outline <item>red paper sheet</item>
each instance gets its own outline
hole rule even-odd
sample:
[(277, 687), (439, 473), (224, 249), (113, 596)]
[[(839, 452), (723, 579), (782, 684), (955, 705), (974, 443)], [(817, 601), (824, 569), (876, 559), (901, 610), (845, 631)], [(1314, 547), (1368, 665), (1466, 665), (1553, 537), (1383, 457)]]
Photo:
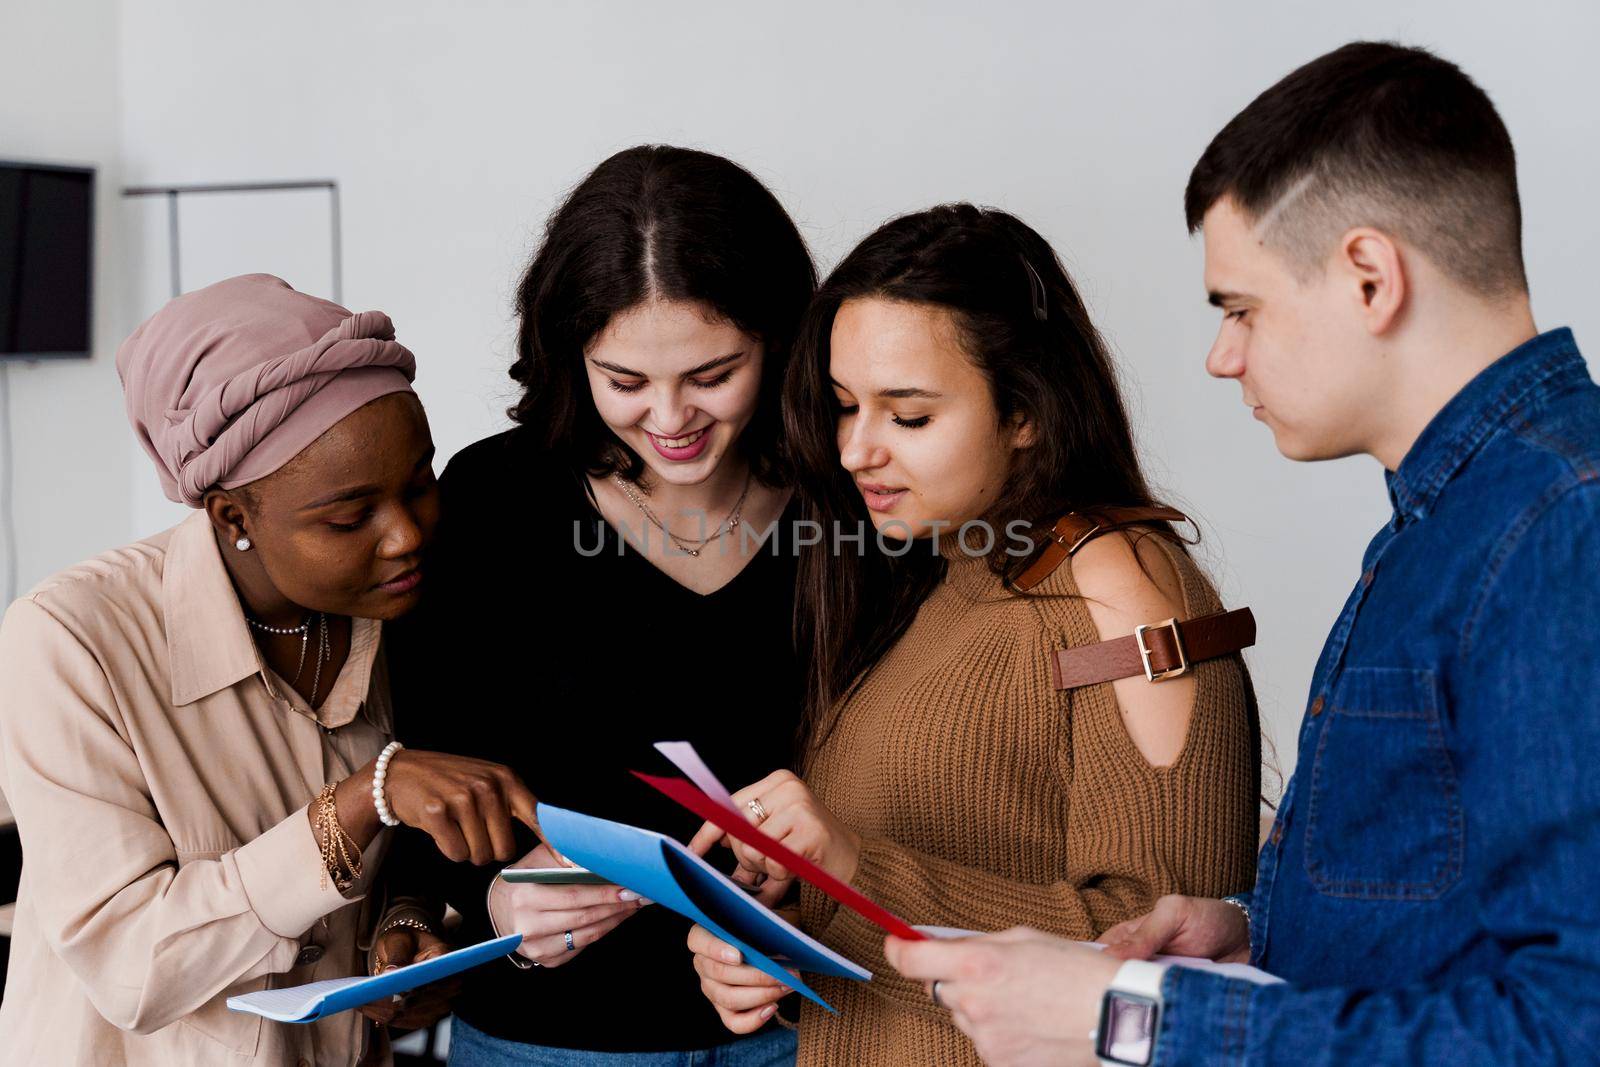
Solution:
[(697, 787), (685, 779), (655, 776), (633, 771), (635, 776), (699, 816), (789, 869), (794, 874), (889, 933), (906, 940), (923, 940), (926, 936), (855, 889), (766, 835), (742, 817), (711, 800)]

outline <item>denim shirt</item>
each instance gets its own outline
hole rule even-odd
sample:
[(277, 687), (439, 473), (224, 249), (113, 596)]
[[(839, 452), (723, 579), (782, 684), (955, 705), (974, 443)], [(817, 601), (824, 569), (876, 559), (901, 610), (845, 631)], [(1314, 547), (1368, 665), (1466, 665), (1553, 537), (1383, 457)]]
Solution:
[(1483, 371), (1442, 409), (1387, 481), (1394, 514), (1366, 549), (1363, 568), (1319, 658), (1299, 738), (1300, 759), (1260, 858), (1251, 909), (1253, 962), (1288, 981), (1268, 988), (1175, 967), (1164, 978), (1165, 1008), (1156, 1050), (1157, 1064), (1480, 1064), (1600, 1062), (1600, 564), (1600, 396), (1568, 329), (1538, 335)]

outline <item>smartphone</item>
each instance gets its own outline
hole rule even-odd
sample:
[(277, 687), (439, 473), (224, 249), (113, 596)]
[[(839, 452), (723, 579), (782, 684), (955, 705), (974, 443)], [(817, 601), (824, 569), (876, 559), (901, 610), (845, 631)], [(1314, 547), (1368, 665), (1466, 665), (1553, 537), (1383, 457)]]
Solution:
[(527, 868), (506, 868), (498, 874), (501, 879), (510, 883), (559, 884), (609, 884), (609, 880), (602, 876), (585, 868), (573, 866), (569, 867)]

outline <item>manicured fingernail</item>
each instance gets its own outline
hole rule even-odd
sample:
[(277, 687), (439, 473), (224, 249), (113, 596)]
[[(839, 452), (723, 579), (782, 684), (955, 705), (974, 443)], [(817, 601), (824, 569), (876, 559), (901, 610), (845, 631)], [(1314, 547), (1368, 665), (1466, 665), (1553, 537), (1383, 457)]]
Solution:
[(738, 951), (729, 947), (724, 947), (719, 954), (722, 960), (731, 964), (736, 964), (740, 962), (740, 955)]
[(619, 900), (626, 902), (631, 902), (641, 899), (640, 895), (628, 889), (623, 889), (618, 892)]
[(381, 974), (398, 969), (398, 965), (390, 963), (381, 967), (378, 973)]
[(643, 907), (652, 905), (655, 902), (649, 899), (641, 897), (640, 900), (640, 906)]
[(772, 1004), (761, 1010), (760, 1018), (764, 1020), (768, 1019), (777, 1011), (777, 1004)]

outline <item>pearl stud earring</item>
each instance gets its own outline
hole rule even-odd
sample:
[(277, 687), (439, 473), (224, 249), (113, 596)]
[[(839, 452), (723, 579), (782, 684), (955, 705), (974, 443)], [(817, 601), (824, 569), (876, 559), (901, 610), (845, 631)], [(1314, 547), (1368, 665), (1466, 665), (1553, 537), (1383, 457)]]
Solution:
[(242, 552), (250, 550), (252, 544), (248, 537), (241, 536), (235, 543), (236, 549)]

